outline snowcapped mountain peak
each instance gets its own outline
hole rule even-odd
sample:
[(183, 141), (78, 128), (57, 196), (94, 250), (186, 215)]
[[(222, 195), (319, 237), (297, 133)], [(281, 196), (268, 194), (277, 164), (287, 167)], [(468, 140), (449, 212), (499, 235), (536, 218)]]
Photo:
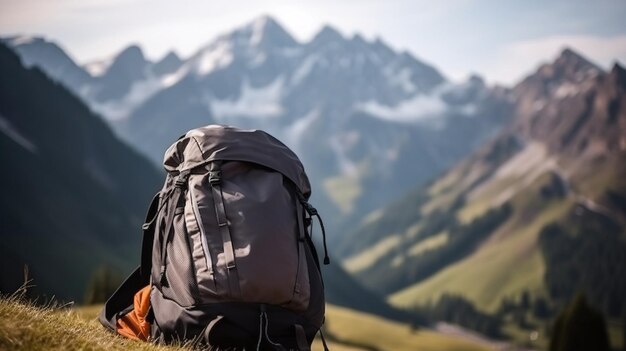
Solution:
[(591, 72), (597, 74), (603, 71), (596, 65), (581, 55), (569, 48), (565, 48), (560, 55), (556, 60), (553, 65), (556, 66), (573, 71), (586, 71)]
[(139, 65), (143, 65), (148, 63), (141, 48), (137, 45), (131, 45), (120, 52), (114, 59), (114, 65), (117, 63), (122, 64)]
[(29, 44), (36, 42), (42, 42), (46, 41), (43, 38), (34, 36), (26, 35), (19, 35), (17, 36), (8, 38), (7, 40), (8, 42), (11, 46), (15, 46)]
[(361, 35), (357, 33), (356, 35), (355, 33), (351, 40), (354, 43), (362, 45), (370, 45)]
[(228, 36), (235, 40), (238, 45), (261, 48), (265, 49), (291, 47), (297, 45), (297, 43), (293, 37), (272, 17), (265, 15), (260, 17), (259, 17), (241, 28), (236, 30)]
[(541, 109), (546, 99), (555, 98), (562, 99), (577, 95), (593, 85), (595, 78), (603, 73), (602, 69), (579, 54), (569, 48), (565, 48), (553, 62), (543, 64), (537, 70), (515, 86), (513, 90), (515, 95), (522, 96), (524, 101), (519, 103), (520, 106), (524, 106), (525, 109)]
[(175, 72), (184, 62), (180, 58), (174, 51), (170, 51), (160, 60), (154, 64), (153, 68), (153, 72), (158, 76)]
[(325, 25), (314, 37), (311, 42), (312, 46), (313, 45), (325, 44), (333, 42), (341, 42), (345, 40), (343, 36), (335, 29), (329, 25)]
[(88, 83), (91, 77), (83, 68), (79, 67), (67, 53), (57, 44), (42, 37), (26, 35), (20, 35), (6, 38), (0, 38), (0, 41), (4, 42), (19, 54), (22, 62), (26, 67), (37, 66), (55, 80), (75, 90), (79, 90), (83, 86)]
[(190, 59), (190, 63), (194, 68), (195, 72), (201, 75), (205, 75), (210, 73), (217, 69), (225, 67), (232, 63), (234, 57), (233, 52), (233, 42), (226, 37), (222, 37), (203, 49)]
[(553, 86), (564, 83), (580, 83), (591, 77), (602, 73), (602, 69), (573, 50), (569, 48), (565, 48), (553, 62), (544, 64), (538, 69), (536, 73), (527, 77), (524, 81), (533, 80), (537, 80)]
[(158, 63), (169, 62), (182, 62), (181, 58), (176, 53), (175, 51), (169, 51), (162, 59), (158, 61)]

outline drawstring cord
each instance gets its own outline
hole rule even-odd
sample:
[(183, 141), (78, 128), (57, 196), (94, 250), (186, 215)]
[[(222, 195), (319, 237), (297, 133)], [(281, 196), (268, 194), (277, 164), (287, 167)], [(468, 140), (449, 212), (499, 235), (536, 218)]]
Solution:
[(269, 322), (268, 317), (266, 311), (265, 305), (261, 305), (261, 311), (259, 319), (260, 319), (259, 324), (259, 337), (257, 342), (257, 346), (256, 350), (259, 351), (263, 337), (272, 345), (277, 347), (282, 348), (282, 345), (271, 340), (268, 333), (268, 328)]
[(167, 202), (169, 198), (173, 193), (173, 189), (170, 189), (160, 201), (161, 201), (160, 205), (156, 212), (150, 221), (147, 222), (143, 224), (142, 229), (146, 230), (152, 225)]
[(265, 312), (261, 312), (260, 316), (259, 329), (259, 335), (257, 343), (256, 351), (259, 351), (263, 336), (263, 313)]
[[(330, 259), (328, 253), (326, 238), (325, 228), (321, 217), (318, 212), (316, 208), (310, 204), (301, 192), (297, 192), (298, 199), (304, 207), (310, 218), (312, 219), (313, 216), (316, 216), (320, 225), (322, 232), (322, 236), (324, 251), (324, 261), (323, 259), (324, 266), (330, 264)], [(313, 233), (313, 227), (311, 222), (311, 238)]]
[(268, 331), (268, 326), (269, 322), (268, 320), (267, 313), (266, 312), (262, 312), (262, 317), (264, 317), (265, 322), (265, 326), (264, 331), (266, 340), (271, 344), (278, 347), (282, 347), (283, 346), (279, 344), (274, 342), (269, 338)]
[(150, 221), (143, 224), (142, 229), (147, 230), (154, 222), (158, 216), (161, 211), (165, 206), (168, 202), (169, 198), (173, 195), (175, 189), (184, 187), (189, 175), (189, 171), (182, 171), (175, 179), (174, 186), (169, 188), (169, 190), (163, 197), (160, 201), (160, 205), (155, 214)]
[(330, 264), (330, 259), (328, 253), (327, 245), (326, 240), (326, 235), (324, 225), (320, 215), (316, 213), (316, 215), (322, 231), (323, 244), (324, 250), (324, 254), (325, 254), (323, 263), (326, 265)]

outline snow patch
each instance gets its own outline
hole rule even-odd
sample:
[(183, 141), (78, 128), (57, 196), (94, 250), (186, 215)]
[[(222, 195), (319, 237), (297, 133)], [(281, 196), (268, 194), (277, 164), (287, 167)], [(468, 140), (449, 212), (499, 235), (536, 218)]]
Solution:
[(19, 36), (10, 40), (11, 45), (14, 46), (29, 44), (36, 40), (36, 38), (32, 36), (24, 35), (20, 35), (22, 36)]
[(201, 75), (205, 75), (217, 69), (225, 67), (232, 63), (234, 58), (232, 51), (232, 42), (225, 40), (221, 40), (207, 48), (197, 59), (196, 68), (196, 72)]
[(99, 77), (103, 75), (108, 69), (113, 62), (113, 58), (108, 58), (110, 59), (101, 60), (88, 63), (84, 65), (83, 66), (83, 70), (84, 69), (93, 77)]
[(555, 97), (559, 99), (563, 99), (568, 97), (577, 95), (580, 91), (580, 89), (579, 85), (570, 83), (563, 83), (556, 89), (554, 93)]
[(294, 122), (290, 125), (286, 127), (285, 131), (286, 141), (291, 148), (297, 153), (300, 142), (304, 133), (319, 116), (319, 109), (313, 109), (304, 116), (299, 118)]
[(335, 155), (337, 160), (338, 164), (340, 170), (343, 175), (352, 176), (358, 176), (358, 169), (356, 165), (348, 158), (342, 145), (340, 141), (337, 136), (329, 138), (329, 144)]
[(301, 83), (303, 79), (307, 77), (311, 72), (318, 60), (318, 55), (314, 54), (307, 57), (304, 61), (297, 69), (291, 77), (291, 85), (297, 85)]
[(15, 142), (24, 148), (32, 153), (37, 153), (37, 147), (34, 143), (24, 136), (6, 119), (0, 114), (0, 131), (1, 131)]
[(222, 120), (226, 117), (238, 117), (242, 116), (258, 118), (270, 118), (280, 116), (283, 112), (283, 108), (281, 104), (281, 100), (283, 92), (283, 85), (284, 81), (283, 77), (279, 77), (271, 83), (264, 87), (257, 88), (250, 86), (247, 80), (243, 81), (239, 98), (235, 101), (225, 100), (214, 100), (210, 101), (210, 107), (214, 115), (218, 120)]
[(90, 105), (94, 111), (104, 116), (111, 121), (123, 119), (129, 116), (132, 111), (156, 93), (178, 81), (184, 73), (182, 69), (175, 73), (161, 77), (150, 76), (145, 80), (133, 83), (129, 92), (122, 99), (103, 102), (91, 101)]
[(372, 115), (381, 119), (400, 122), (411, 122), (431, 117), (435, 117), (445, 112), (446, 108), (446, 104), (437, 94), (429, 95), (419, 94), (412, 98), (404, 101), (393, 107), (380, 104), (376, 101), (371, 100), (365, 103), (357, 105), (357, 109)]
[(189, 70), (188, 66), (183, 66), (176, 71), (170, 74), (167, 74), (161, 77), (160, 80), (162, 87), (166, 88), (171, 86), (175, 84), (179, 81), (185, 76), (186, 76)]
[(250, 38), (250, 43), (252, 46), (256, 46), (262, 42), (263, 38), (264, 29), (267, 24), (268, 20), (268, 18), (264, 16), (255, 20), (252, 24), (252, 34)]
[(393, 72), (387, 68), (382, 72), (387, 78), (391, 86), (397, 86), (404, 90), (404, 92), (409, 93), (414, 93), (417, 89), (411, 80), (412, 74), (413, 72), (408, 68), (404, 68), (397, 72)]

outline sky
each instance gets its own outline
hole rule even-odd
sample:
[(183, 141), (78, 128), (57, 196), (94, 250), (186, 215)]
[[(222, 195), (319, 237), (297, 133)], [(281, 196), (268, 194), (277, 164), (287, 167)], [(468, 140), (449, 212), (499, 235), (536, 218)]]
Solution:
[(253, 0), (38, 0), (0, 0), (0, 36), (22, 34), (42, 36), (59, 44), (80, 64), (112, 56), (130, 44), (138, 44), (149, 58), (158, 59), (172, 49), (183, 57), (189, 56), (217, 36), (247, 23), (262, 15), (271, 15), (299, 41), (308, 41), (327, 23), (349, 38), (357, 33), (370, 40), (380, 38), (396, 50), (405, 50), (435, 67), (451, 80), (461, 80), (477, 72), (491, 83), (512, 84), (531, 72), (541, 63), (554, 59), (564, 47), (570, 47), (607, 69), (617, 60), (623, 65), (626, 61), (626, 0), (448, 0), (444, 1), (424, 0), (271, 0), (267, 1)]

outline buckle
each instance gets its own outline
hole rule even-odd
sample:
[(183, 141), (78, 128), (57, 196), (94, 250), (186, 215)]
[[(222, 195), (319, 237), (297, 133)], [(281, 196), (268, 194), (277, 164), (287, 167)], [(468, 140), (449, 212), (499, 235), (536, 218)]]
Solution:
[(184, 171), (179, 174), (174, 183), (176, 188), (182, 188), (186, 187), (189, 176), (189, 171)]
[(306, 202), (302, 205), (304, 205), (306, 210), (309, 214), (310, 216), (314, 216), (318, 215), (317, 209), (310, 204), (311, 203)]
[(221, 170), (216, 170), (218, 171), (209, 171), (209, 183), (212, 185), (219, 184), (221, 181), (221, 174), (222, 176)]

